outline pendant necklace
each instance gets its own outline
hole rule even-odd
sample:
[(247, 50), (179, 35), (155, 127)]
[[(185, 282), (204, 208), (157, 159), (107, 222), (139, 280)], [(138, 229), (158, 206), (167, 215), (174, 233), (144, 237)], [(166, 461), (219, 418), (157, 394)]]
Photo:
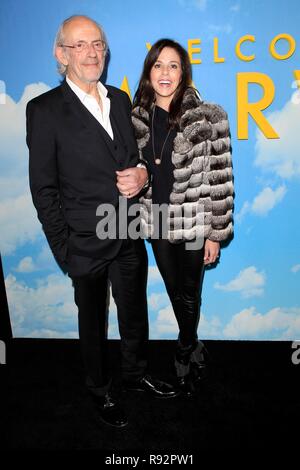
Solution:
[(154, 161), (156, 165), (160, 165), (161, 164), (164, 148), (170, 133), (171, 129), (172, 128), (170, 128), (164, 141), (160, 155), (160, 156), (155, 157), (156, 152), (155, 151), (154, 132), (154, 118), (156, 107), (154, 104), (154, 109), (152, 115), (152, 145), (153, 155)]

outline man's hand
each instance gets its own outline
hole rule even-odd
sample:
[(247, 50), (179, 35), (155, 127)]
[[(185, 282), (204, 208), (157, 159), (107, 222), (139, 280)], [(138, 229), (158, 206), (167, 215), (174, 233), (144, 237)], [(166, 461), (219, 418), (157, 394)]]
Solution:
[(219, 255), (220, 248), (220, 244), (219, 242), (215, 242), (208, 239), (205, 241), (204, 252), (204, 264), (206, 265), (211, 264), (215, 262)]
[(133, 167), (120, 171), (116, 171), (117, 177), (117, 186), (120, 192), (124, 197), (131, 198), (139, 194), (142, 189), (146, 183), (148, 179), (148, 171), (144, 168)]

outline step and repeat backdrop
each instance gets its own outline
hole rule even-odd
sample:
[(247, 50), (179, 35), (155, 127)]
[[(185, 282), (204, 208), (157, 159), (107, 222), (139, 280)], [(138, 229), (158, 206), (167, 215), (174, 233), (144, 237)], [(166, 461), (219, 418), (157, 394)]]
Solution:
[[(110, 50), (110, 60), (105, 82), (121, 88), (133, 97), (147, 51), (157, 39), (167, 37), (177, 40), (188, 50), (193, 69), (193, 82), (203, 99), (221, 104), (229, 114), (231, 128), (235, 185), (235, 233), (233, 241), (223, 251), (217, 268), (206, 270), (198, 337), (210, 339), (292, 340), (300, 337), (300, 149), (300, 13), (298, 0), (249, 1), (243, 0), (113, 0), (0, 0), (0, 46), (1, 52), (0, 75), (0, 246), (14, 337), (77, 338), (77, 316), (70, 279), (61, 272), (53, 259), (32, 204), (28, 183), (28, 152), (25, 141), (25, 106), (30, 99), (58, 85), (60, 80), (52, 53), (53, 41), (60, 23), (72, 14), (85, 14), (99, 22), (106, 32)], [(151, 338), (177, 338), (177, 324), (148, 242), (149, 260), (148, 296)], [(115, 305), (111, 299), (108, 336), (119, 338)]]

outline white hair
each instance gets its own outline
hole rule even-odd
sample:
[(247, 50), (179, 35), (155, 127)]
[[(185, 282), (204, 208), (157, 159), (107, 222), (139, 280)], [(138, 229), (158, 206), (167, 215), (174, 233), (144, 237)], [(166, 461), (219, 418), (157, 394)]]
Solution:
[(108, 48), (106, 36), (104, 31), (101, 25), (94, 20), (89, 17), (85, 15), (73, 15), (63, 21), (59, 28), (55, 37), (53, 49), (53, 54), (57, 61), (57, 67), (58, 71), (61, 75), (65, 76), (67, 71), (67, 66), (58, 61), (56, 54), (56, 48), (62, 46), (64, 43), (64, 30), (65, 26), (73, 20), (77, 18), (83, 18), (90, 21), (95, 24), (95, 26), (100, 30), (102, 40), (106, 43), (106, 48), (103, 55), (107, 55)]

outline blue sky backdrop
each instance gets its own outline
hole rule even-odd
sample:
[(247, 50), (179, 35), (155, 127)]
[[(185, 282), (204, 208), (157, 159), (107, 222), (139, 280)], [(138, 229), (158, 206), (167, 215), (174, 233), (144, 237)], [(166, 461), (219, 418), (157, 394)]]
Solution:
[[(193, 57), (202, 59), (202, 63), (193, 65), (194, 83), (205, 100), (217, 102), (228, 111), (231, 126), (236, 197), (235, 204), (235, 236), (233, 242), (223, 251), (218, 268), (206, 271), (203, 292), (199, 337), (215, 339), (296, 339), (300, 337), (300, 238), (299, 205), (300, 161), (299, 148), (300, 118), (300, 100), (293, 71), (300, 69), (299, 7), (297, 1), (193, 0), (128, 1), (78, 0), (2, 0), (0, 6), (0, 44), (1, 54), (0, 77), (0, 248), (3, 259), (10, 313), (15, 337), (77, 337), (77, 317), (70, 280), (62, 275), (54, 262), (32, 205), (27, 176), (28, 152), (25, 142), (25, 108), (28, 100), (59, 84), (59, 78), (52, 53), (53, 39), (61, 21), (72, 14), (86, 14), (100, 22), (106, 32), (111, 52), (107, 83), (120, 87), (125, 75), (128, 80), (130, 91), (134, 95), (147, 49), (145, 45), (163, 37), (171, 37), (187, 47), (189, 39), (201, 39), (201, 53)], [(252, 71), (267, 74), (275, 84), (275, 98), (264, 114), (280, 136), (279, 140), (268, 140), (258, 129), (253, 120), (249, 118), (249, 139), (237, 140), (237, 73)], [(177, 325), (151, 251), (148, 246), (150, 264), (148, 292), (151, 338), (176, 338)], [(296, 40), (296, 50), (291, 58), (278, 61), (268, 51), (271, 40), (280, 33), (287, 33)], [(235, 55), (235, 45), (241, 36), (253, 34), (257, 42), (244, 44), (243, 53), (256, 53), (255, 61), (243, 62)], [(110, 318), (110, 337), (118, 337), (115, 305), (112, 300)], [(219, 55), (225, 58), (225, 63), (213, 63), (213, 37), (219, 38)], [(249, 88), (249, 101), (258, 101), (262, 95), (261, 87), (252, 84)], [(285, 40), (277, 44), (277, 52), (284, 54), (288, 48)]]

